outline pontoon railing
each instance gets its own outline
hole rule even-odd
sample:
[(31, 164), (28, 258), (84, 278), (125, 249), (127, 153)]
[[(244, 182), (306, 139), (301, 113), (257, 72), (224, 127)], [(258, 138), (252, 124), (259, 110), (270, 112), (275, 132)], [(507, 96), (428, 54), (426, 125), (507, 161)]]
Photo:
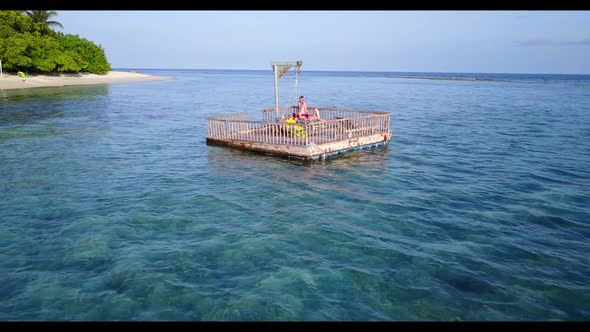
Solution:
[[(351, 110), (328, 108), (318, 108), (323, 121), (311, 121), (304, 123), (287, 123), (283, 120), (277, 121), (275, 109), (271, 108), (263, 110), (263, 121), (257, 121), (247, 120), (245, 112), (234, 114), (216, 116), (208, 118), (208, 138), (226, 140), (300, 146), (316, 145), (356, 138), (376, 134), (384, 134), (390, 132), (390, 112), (382, 112)], [(285, 120), (297, 107), (287, 106), (279, 108), (280, 112), (288, 113)], [(309, 107), (309, 113), (313, 113), (313, 108)]]

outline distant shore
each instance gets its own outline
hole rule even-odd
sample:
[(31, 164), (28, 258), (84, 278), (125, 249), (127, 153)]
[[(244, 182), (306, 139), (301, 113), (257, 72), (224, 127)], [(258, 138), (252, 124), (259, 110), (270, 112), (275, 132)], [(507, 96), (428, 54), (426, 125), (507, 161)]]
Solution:
[(492, 79), (474, 78), (456, 77), (414, 77), (390, 76), (390, 78), (412, 79), (420, 79), (437, 80), (441, 80), (462, 81), (475, 81), (502, 82), (507, 82), (505, 81), (498, 80)]
[(133, 82), (154, 81), (170, 79), (170, 77), (149, 75), (133, 72), (111, 71), (103, 75), (87, 73), (67, 74), (43, 75), (32, 74), (25, 78), (20, 77), (13, 73), (10, 74), (4, 73), (0, 79), (0, 90), (26, 89), (30, 88), (57, 87), (85, 85), (125, 83)]

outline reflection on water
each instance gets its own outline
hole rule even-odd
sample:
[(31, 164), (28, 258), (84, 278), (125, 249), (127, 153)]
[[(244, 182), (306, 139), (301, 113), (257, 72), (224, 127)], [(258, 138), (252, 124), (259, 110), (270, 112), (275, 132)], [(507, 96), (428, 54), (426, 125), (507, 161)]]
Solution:
[(40, 88), (24, 89), (4, 90), (0, 90), (0, 105), (18, 102), (28, 101), (34, 99), (39, 99), (45, 101), (78, 100), (82, 100), (95, 97), (106, 96), (109, 90), (109, 85), (93, 85), (91, 86), (54, 87)]
[(219, 159), (228, 162), (243, 163), (245, 159), (252, 159), (262, 162), (284, 164), (300, 166), (306, 168), (331, 167), (344, 168), (354, 166), (362, 165), (370, 167), (384, 164), (388, 153), (390, 153), (388, 145), (381, 145), (364, 149), (352, 150), (341, 154), (328, 156), (326, 159), (304, 160), (279, 155), (267, 154), (258, 152), (223, 146), (208, 146), (208, 155), (209, 169), (217, 169)]
[[(383, 173), (392, 175), (387, 160), (392, 151), (386, 147), (350, 151), (332, 159), (307, 161), (277, 157), (231, 148), (215, 146), (207, 146), (207, 192), (220, 200), (240, 206), (264, 207), (270, 213), (283, 213), (293, 205), (312, 211), (324, 210), (329, 211), (336, 201), (352, 199), (357, 202), (383, 201), (381, 195), (375, 195), (384, 185)], [(244, 205), (244, 201), (251, 199), (251, 203)]]
[[(43, 88), (0, 91), (0, 125), (4, 128), (0, 135), (0, 139), (53, 136), (63, 134), (64, 132), (79, 131), (89, 125), (100, 121), (107, 103), (106, 97), (109, 93), (109, 87), (105, 85), (95, 85), (97, 86)], [(78, 121), (73, 118), (86, 117), (87, 121)]]

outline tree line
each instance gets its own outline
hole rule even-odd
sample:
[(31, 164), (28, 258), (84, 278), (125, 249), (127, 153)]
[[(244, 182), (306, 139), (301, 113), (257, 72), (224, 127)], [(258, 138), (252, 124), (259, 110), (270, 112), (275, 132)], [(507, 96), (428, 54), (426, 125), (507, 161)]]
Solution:
[(103, 48), (80, 36), (53, 31), (52, 27), (63, 27), (60, 22), (50, 20), (58, 14), (54, 11), (0, 11), (0, 60), (5, 71), (22, 71), (46, 73), (67, 73), (88, 72), (98, 74), (104, 74), (112, 69), (108, 62)]

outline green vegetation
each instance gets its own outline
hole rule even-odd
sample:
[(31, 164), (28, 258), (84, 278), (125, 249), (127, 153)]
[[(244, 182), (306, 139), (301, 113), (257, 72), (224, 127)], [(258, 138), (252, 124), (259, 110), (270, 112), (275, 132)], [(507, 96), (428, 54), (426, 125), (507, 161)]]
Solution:
[(49, 21), (50, 18), (58, 15), (57, 12), (53, 11), (33, 10), (25, 11), (26, 15), (30, 17), (33, 22), (37, 24), (39, 28), (41, 33), (47, 32), (50, 26), (55, 26), (59, 27), (63, 29), (62, 24), (56, 21)]
[(53, 11), (0, 11), (0, 58), (3, 68), (8, 71), (22, 71), (48, 73), (57, 72), (75, 73), (83, 71), (98, 74), (103, 74), (112, 69), (108, 62), (103, 48), (86, 39), (79, 36), (52, 31), (51, 27), (62, 27), (61, 23), (49, 20), (58, 14)]

